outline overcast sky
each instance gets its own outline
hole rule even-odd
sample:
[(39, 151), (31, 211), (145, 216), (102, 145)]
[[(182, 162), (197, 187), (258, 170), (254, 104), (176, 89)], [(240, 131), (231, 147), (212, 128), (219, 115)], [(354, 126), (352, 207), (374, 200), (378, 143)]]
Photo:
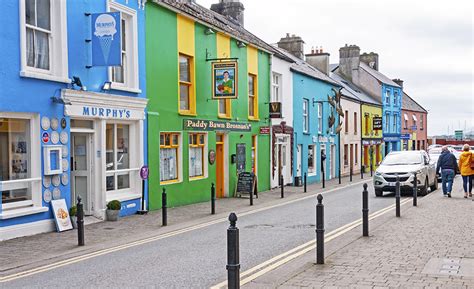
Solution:
[[(347, 44), (356, 44), (361, 48), (361, 52), (378, 52), (380, 71), (391, 78), (400, 78), (404, 80), (404, 91), (428, 110), (428, 135), (446, 134), (449, 128), (452, 135), (454, 129), (474, 130), (473, 61), (473, 13), (474, 5), (472, 0), (431, 1), (427, 0), (399, 0), (395, 1), (383, 0), (293, 0), (289, 1), (277, 0), (241, 0), (245, 7), (245, 28), (269, 43), (275, 43), (287, 33), (295, 34), (302, 37), (305, 42), (305, 53), (309, 53), (312, 46), (322, 46), (325, 51), (331, 53), (331, 63), (337, 63), (339, 59), (338, 48)], [(199, 4), (208, 8), (219, 0), (196, 0)]]

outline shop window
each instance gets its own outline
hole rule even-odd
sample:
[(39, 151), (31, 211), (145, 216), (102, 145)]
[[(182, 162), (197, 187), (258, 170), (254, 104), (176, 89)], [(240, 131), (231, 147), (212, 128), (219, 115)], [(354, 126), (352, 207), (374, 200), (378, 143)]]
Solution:
[(137, 92), (139, 86), (138, 81), (138, 56), (137, 33), (137, 18), (136, 11), (127, 7), (111, 1), (109, 4), (111, 12), (120, 12), (121, 20), (121, 55), (122, 65), (109, 68), (109, 79), (111, 80), (113, 89), (134, 90)]
[(25, 76), (63, 82), (69, 82), (67, 75), (68, 64), (67, 63), (67, 35), (66, 12), (66, 1), (38, 0), (20, 0), (21, 53), (21, 75)]
[(349, 148), (348, 144), (345, 144), (344, 147), (344, 166), (348, 166), (349, 162), (348, 164), (348, 158)]
[(252, 135), (252, 168), (252, 172), (256, 174), (257, 172), (257, 135)]
[(189, 177), (191, 178), (204, 177), (204, 173), (205, 157), (204, 153), (206, 144), (206, 134), (200, 133), (192, 133), (188, 135), (189, 141)]
[(195, 103), (193, 83), (192, 81), (193, 79), (192, 72), (193, 74), (193, 58), (182, 54), (180, 54), (179, 57), (179, 112), (185, 114), (195, 114)]
[(1, 205), (4, 212), (9, 209), (32, 206), (34, 205), (41, 206), (40, 167), (39, 162), (40, 158), (39, 151), (39, 142), (35, 140), (37, 136), (34, 132), (38, 129), (36, 124), (32, 115), (25, 115), (24, 118), (18, 118), (4, 117), (0, 114), (0, 177)]
[(178, 181), (178, 165), (179, 155), (180, 133), (161, 133), (160, 136), (160, 182), (174, 181)]
[(304, 133), (308, 133), (309, 131), (309, 103), (308, 99), (303, 99), (303, 131)]
[(357, 112), (354, 112), (354, 134), (357, 134), (357, 122), (358, 124)]
[(313, 145), (308, 145), (308, 174), (312, 174), (312, 175), (316, 174), (315, 156), (315, 146)]
[(320, 133), (321, 134), (323, 130), (323, 107), (322, 103), (318, 103), (317, 105), (318, 111), (318, 133)]
[(250, 119), (258, 119), (258, 102), (257, 81), (257, 76), (249, 73), (248, 78), (248, 115)]
[(130, 132), (129, 125), (119, 124), (109, 124), (106, 125), (106, 191), (115, 191), (130, 188), (130, 152), (129, 148)]

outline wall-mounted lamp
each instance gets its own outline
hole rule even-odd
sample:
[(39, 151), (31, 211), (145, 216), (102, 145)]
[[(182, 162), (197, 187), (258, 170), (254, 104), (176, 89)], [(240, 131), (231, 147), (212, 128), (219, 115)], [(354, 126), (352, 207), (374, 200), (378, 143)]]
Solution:
[(74, 85), (77, 85), (81, 90), (86, 91), (87, 89), (82, 83), (79, 77), (75, 76), (73, 76), (73, 79), (71, 83), (71, 84), (74, 89)]
[(57, 103), (65, 105), (72, 105), (72, 103), (68, 100), (64, 100), (63, 98), (55, 96), (52, 96), (51, 99), (53, 103)]
[(204, 32), (206, 36), (207, 35), (211, 35), (216, 33), (215, 32), (214, 30), (210, 28), (206, 28)]
[(237, 45), (239, 48), (243, 48), (247, 46), (246, 45), (245, 43), (241, 41), (237, 41)]
[(102, 91), (110, 91), (111, 87), (111, 84), (113, 84), (109, 81), (105, 81), (102, 87)]

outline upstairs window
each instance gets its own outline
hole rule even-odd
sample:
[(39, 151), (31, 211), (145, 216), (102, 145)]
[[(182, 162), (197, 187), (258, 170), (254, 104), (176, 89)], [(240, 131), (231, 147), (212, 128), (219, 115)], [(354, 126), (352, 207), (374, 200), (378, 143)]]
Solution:
[(393, 132), (397, 132), (397, 125), (398, 117), (395, 113), (393, 116)]
[(387, 132), (389, 131), (390, 125), (390, 114), (388, 113), (386, 113), (385, 122), (385, 127)]
[(354, 134), (357, 134), (357, 125), (358, 121), (357, 112), (354, 112)]
[(415, 114), (412, 115), (413, 121), (413, 129), (416, 129), (417, 123), (417, 118)]
[(248, 78), (248, 117), (251, 119), (257, 119), (258, 117), (258, 97), (256, 84), (257, 78), (257, 76), (249, 73)]
[(367, 135), (369, 134), (370, 124), (370, 118), (368, 113), (367, 113), (365, 114), (364, 114), (365, 130), (365, 134)]
[(422, 114), (420, 114), (420, 130), (423, 130), (424, 126), (423, 128), (424, 123), (424, 119)]
[(345, 133), (347, 134), (349, 131), (349, 115), (348, 110), (346, 110), (344, 115), (345, 121)]
[(398, 105), (398, 92), (396, 89), (394, 92), (393, 104), (396, 106)]
[(281, 102), (281, 75), (277, 73), (273, 72), (272, 75), (272, 101), (275, 102)]
[(26, 46), (27, 66), (46, 70), (50, 70), (50, 41), (52, 32), (51, 29), (51, 4), (49, 0), (26, 0), (25, 14), (26, 24)]
[(390, 104), (390, 95), (391, 93), (389, 88), (388, 87), (385, 91), (385, 102), (386, 104)]
[(309, 131), (309, 110), (308, 112), (309, 107), (309, 103), (308, 99), (303, 99), (303, 131), (304, 133), (308, 133)]
[(192, 57), (184, 55), (185, 54), (180, 54), (179, 57), (179, 112), (185, 114), (193, 114), (195, 110), (194, 109), (194, 105), (195, 101), (194, 96), (192, 78), (193, 65), (193, 61)]
[(323, 107), (322, 103), (318, 103), (318, 132), (321, 133), (322, 133), (323, 129)]
[(404, 114), (404, 129), (408, 129), (408, 115), (406, 114)]

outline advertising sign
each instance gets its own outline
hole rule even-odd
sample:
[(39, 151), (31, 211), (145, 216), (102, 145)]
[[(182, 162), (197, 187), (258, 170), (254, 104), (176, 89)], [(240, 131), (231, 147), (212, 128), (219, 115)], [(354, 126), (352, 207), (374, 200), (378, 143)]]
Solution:
[(269, 114), (270, 118), (280, 118), (282, 117), (281, 108), (281, 102), (270, 102), (269, 105)]
[(56, 224), (57, 230), (59, 232), (60, 232), (73, 229), (72, 223), (70, 219), (69, 212), (66, 204), (65, 199), (60, 199), (58, 200), (52, 200), (51, 203)]
[(260, 127), (259, 133), (262, 135), (266, 135), (270, 134), (270, 127), (268, 126), (264, 126)]
[(212, 81), (213, 93), (212, 95), (213, 99), (218, 99), (237, 98), (238, 78), (238, 65), (237, 61), (227, 61), (223, 62), (212, 62)]
[(121, 21), (120, 12), (109, 12), (107, 13), (95, 13), (91, 15), (92, 33), (92, 66), (120, 66), (122, 58), (121, 55)]
[(373, 117), (373, 130), (381, 130), (382, 128), (382, 117)]
[(400, 135), (400, 139), (402, 139), (407, 140), (411, 138), (411, 136), (408, 132), (407, 134), (402, 134)]
[(225, 121), (200, 120), (200, 119), (183, 119), (183, 130), (208, 131), (220, 130), (237, 131), (251, 131), (251, 123), (245, 123)]

